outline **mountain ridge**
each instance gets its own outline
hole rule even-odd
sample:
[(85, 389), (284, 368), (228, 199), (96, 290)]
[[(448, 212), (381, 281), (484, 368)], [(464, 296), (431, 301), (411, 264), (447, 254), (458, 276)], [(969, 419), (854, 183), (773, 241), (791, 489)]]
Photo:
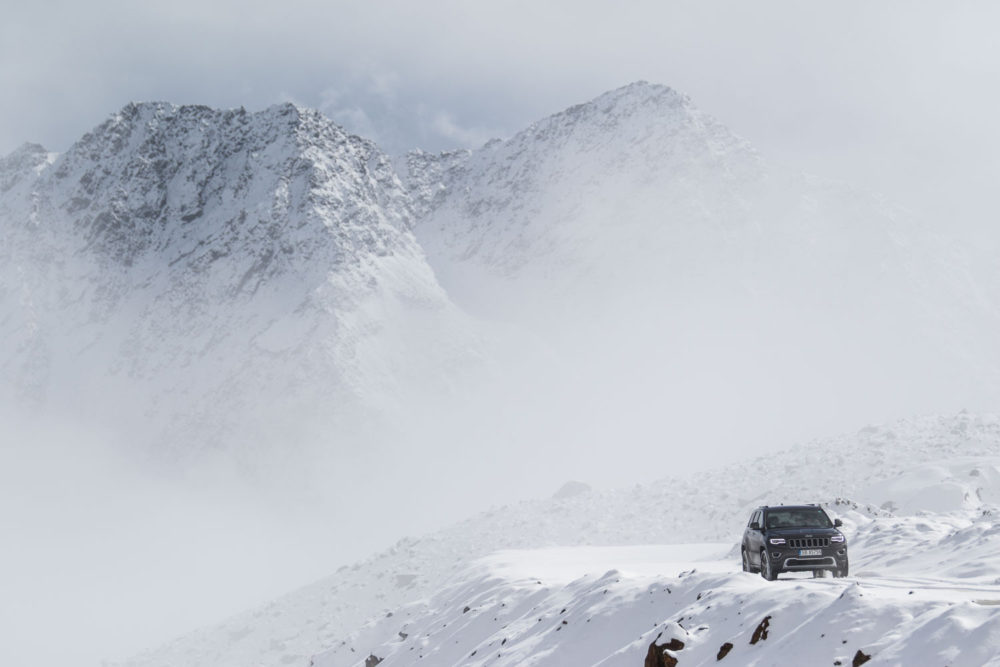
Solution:
[[(342, 401), (379, 396), (365, 384), (375, 381), (390, 391), (394, 381), (380, 356), (398, 354), (370, 347), (381, 331), (393, 331), (411, 317), (447, 320), (456, 331), (453, 350), (440, 350), (443, 355), (461, 354), (462, 317), (448, 302), (410, 231), (410, 206), (389, 160), (372, 142), (350, 135), (318, 113), (286, 103), (257, 113), (161, 103), (127, 104), (32, 177), (30, 197), (5, 197), (4, 205), (21, 203), (20, 209), (5, 214), (10, 283), (20, 284), (49, 322), (13, 323), (13, 336), (35, 337), (35, 349), (56, 347), (47, 338), (54, 328), (68, 349), (80, 349), (79, 339), (92, 339), (105, 359), (95, 358), (96, 374), (166, 384), (172, 396), (208, 391), (194, 403), (230, 402), (231, 396), (273, 395), (275, 379), (279, 396), (295, 395), (295, 386), (314, 385), (307, 393), (340, 393)], [(50, 286), (72, 284), (73, 295), (50, 294)], [(18, 366), (16, 354), (2, 361), (7, 368)], [(208, 387), (191, 388), (192, 375)], [(39, 151), (31, 148), (27, 156), (38, 162)], [(28, 219), (45, 219), (43, 226), (28, 224)], [(206, 377), (210, 366), (222, 381)]]

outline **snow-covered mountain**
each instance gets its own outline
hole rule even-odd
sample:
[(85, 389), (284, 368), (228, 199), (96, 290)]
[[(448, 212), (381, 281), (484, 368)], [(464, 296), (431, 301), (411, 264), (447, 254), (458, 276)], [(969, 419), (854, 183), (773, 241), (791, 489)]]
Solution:
[(517, 322), (556, 342), (553, 357), (569, 357), (563, 376), (580, 371), (579, 357), (598, 357), (621, 373), (622, 387), (648, 375), (656, 376), (643, 390), (663, 404), (684, 405), (702, 421), (710, 418), (701, 406), (741, 400), (756, 403), (740, 417), (765, 414), (771, 405), (791, 406), (814, 426), (830, 414), (852, 415), (839, 423), (940, 410), (938, 390), (947, 385), (953, 408), (988, 409), (1000, 390), (1000, 351), (992, 334), (1000, 324), (1000, 310), (985, 288), (991, 276), (974, 275), (964, 250), (910, 213), (856, 187), (798, 173), (771, 162), (672, 88), (640, 82), (615, 90), (540, 121), (506, 140), (496, 140), (478, 149), (435, 155), (411, 152), (404, 171), (418, 214), (415, 232), (448, 293), (467, 310), (493, 320)]
[(25, 146), (0, 163), (3, 285), (0, 295), (0, 336), (4, 341), (0, 369), (4, 391), (120, 420), (136, 410), (146, 431), (150, 420), (170, 430), (174, 447), (218, 441), (236, 442), (262, 428), (280, 430), (315, 413), (342, 414), (351, 402), (373, 410), (392, 404), (408, 381), (435, 382), (439, 365), (459, 364), (474, 340), (469, 324), (440, 288), (411, 232), (410, 202), (388, 159), (371, 142), (350, 135), (318, 113), (289, 104), (254, 113), (164, 104), (129, 104), (56, 158), (37, 146)]
[(671, 88), (640, 82), (608, 93), (537, 122), (506, 141), (496, 140), (477, 150), (431, 155), (417, 150), (406, 157), (408, 183), (418, 208), (418, 238), (445, 274), (478, 269), (511, 278), (525, 272), (540, 272), (554, 281), (569, 282), (592, 270), (603, 280), (622, 270), (621, 261), (646, 251), (661, 253), (663, 262), (674, 258), (670, 248), (683, 248), (697, 237), (695, 227), (704, 224), (714, 233), (738, 233), (744, 221), (729, 219), (764, 182), (760, 159), (747, 142), (740, 139)]
[[(798, 435), (874, 418), (995, 405), (1000, 395), (1000, 315), (990, 277), (975, 274), (960, 249), (875, 195), (776, 167), (682, 95), (666, 87), (637, 83), (602, 95), (477, 149), (437, 155), (416, 152), (393, 162), (370, 142), (345, 132), (316, 112), (286, 104), (257, 113), (155, 104), (129, 104), (59, 156), (29, 144), (0, 161), (0, 408), (68, 418), (69, 448), (78, 423), (94, 423), (199, 471), (198, 450), (212, 449), (235, 475), (265, 480), (293, 450), (315, 443), (280, 490), (330, 492), (337, 502), (313, 507), (327, 539), (344, 539), (347, 526), (388, 533), (458, 508), (600, 470), (608, 488), (641, 478), (646, 484), (600, 492), (569, 484), (552, 499), (493, 510), (421, 539), (412, 539), (264, 607), (135, 659), (134, 665), (361, 664), (369, 653), (401, 664), (424, 654), (460, 664), (494, 655), (507, 665), (555, 652), (576, 630), (530, 631), (531, 606), (596, 599), (607, 582), (589, 568), (608, 554), (569, 554), (586, 568), (533, 598), (521, 575), (554, 555), (490, 556), (500, 549), (732, 542), (750, 507), (759, 502), (824, 501), (843, 514), (868, 570), (885, 579), (894, 544), (933, 555), (903, 563), (918, 580), (936, 563), (946, 567), (948, 597), (963, 587), (992, 601), (999, 573), (986, 555), (997, 546), (990, 511), (997, 498), (999, 427), (996, 418), (969, 416), (909, 421), (777, 452)], [(659, 570), (627, 581), (612, 605), (590, 601), (610, 622), (602, 656), (639, 656), (673, 617), (707, 613), (694, 590), (726, 590), (709, 641), (685, 623), (683, 640), (698, 660), (752, 628), (727, 621), (750, 594), (785, 608), (799, 604), (823, 624), (841, 592), (829, 588), (772, 595), (729, 569), (714, 546), (690, 557), (712, 572), (678, 583)], [(929, 606), (846, 607), (843, 628), (902, 615), (994, 633), (991, 610), (949, 615), (936, 598)], [(521, 612), (509, 637), (452, 608), (459, 599), (480, 596), (480, 610), (516, 601)], [(685, 589), (684, 596), (653, 604), (659, 618), (633, 630), (631, 608), (650, 586)], [(738, 446), (758, 456), (701, 474), (690, 472)], [(626, 550), (612, 556), (624, 563), (682, 556)], [(431, 631), (439, 626), (467, 627), (454, 639)], [(947, 555), (956, 535), (969, 549)], [(930, 508), (934, 517), (891, 516)]]
[[(574, 483), (552, 498), (499, 507), (429, 536), (403, 539), (388, 550), (274, 602), (188, 636), (126, 663), (133, 667), (257, 665), (308, 665), (315, 654), (320, 665), (361, 665), (370, 654), (387, 659), (386, 664), (410, 664), (422, 655), (436, 665), (468, 664), (474, 649), (483, 661), (501, 651), (500, 664), (545, 663), (552, 645), (538, 646), (536, 632), (521, 623), (533, 614), (559, 619), (559, 607), (592, 608), (589, 596), (608, 587), (605, 570), (634, 568), (636, 555), (624, 546), (712, 543), (710, 563), (687, 566), (725, 572), (724, 581), (715, 575), (677, 582), (671, 555), (642, 555), (643, 576), (623, 584), (612, 608), (594, 607), (586, 616), (623, 615), (611, 621), (620, 644), (583, 660), (592, 665), (619, 649), (642, 654), (664, 621), (677, 619), (683, 606), (695, 603), (686, 596), (661, 600), (649, 609), (647, 586), (693, 588), (690, 594), (733, 585), (736, 598), (764, 594), (768, 605), (818, 604), (808, 591), (780, 589), (777, 599), (732, 577), (740, 565), (735, 547), (750, 510), (756, 505), (821, 501), (849, 527), (854, 581), (864, 587), (866, 578), (906, 572), (915, 577), (951, 577), (978, 586), (970, 596), (999, 596), (1000, 566), (990, 555), (1000, 544), (995, 515), (1000, 492), (1000, 418), (966, 413), (867, 427), (855, 433), (818, 440), (759, 458), (748, 458), (696, 475), (668, 476), (652, 484), (601, 490)], [(504, 549), (530, 550), (553, 547), (586, 547), (564, 550), (556, 559), (526, 551), (516, 558), (513, 576), (504, 556), (486, 568), (479, 560)], [(559, 623), (547, 623), (543, 632), (572, 656), (580, 636), (572, 627), (566, 635), (548, 635)], [(534, 580), (545, 575), (544, 587), (524, 591), (524, 569), (534, 569)], [(868, 611), (853, 610), (852, 633), (873, 618)], [(508, 650), (494, 646), (506, 636), (513, 640), (516, 632), (524, 631)], [(909, 513), (897, 516), (882, 507), (901, 507), (906, 500)], [(930, 583), (895, 583), (913, 589)], [(465, 605), (475, 609), (473, 616), (462, 615)], [(500, 628), (520, 622), (504, 636)], [(946, 500), (937, 491), (950, 487)]]
[[(787, 441), (792, 434), (769, 431), (777, 405), (801, 415), (793, 433), (885, 416), (990, 405), (1000, 392), (1000, 352), (990, 333), (1000, 327), (1000, 309), (958, 250), (898, 209), (856, 189), (779, 169), (675, 90), (639, 82), (545, 118), (507, 140), (441, 155), (412, 152), (399, 169), (370, 142), (348, 134), (318, 113), (288, 104), (257, 113), (155, 104), (128, 105), (58, 157), (29, 144), (0, 162), (3, 280), (0, 295), (0, 390), (85, 414), (136, 422), (135, 433), (170, 431), (171, 442), (238, 442), (265, 431), (272, 440), (303, 439), (299, 426), (322, 413), (320, 432), (354, 429), (357, 413), (391, 414), (410, 397), (449, 392), (459, 370), (486, 357), (475, 317), (507, 344), (489, 350), (503, 377), (483, 379), (462, 411), (485, 423), (508, 397), (526, 392), (539, 411), (523, 422), (560, 433), (580, 402), (576, 388), (618, 386), (604, 412), (636, 412), (625, 422), (647, 432), (649, 423), (671, 424), (663, 438), (685, 438), (699, 432), (709, 447), (754, 430)], [(610, 437), (604, 424), (585, 423), (565, 438), (583, 441)], [(722, 404), (733, 416), (731, 429), (711, 416)], [(510, 433), (506, 440), (528, 440), (530, 433)]]
[[(654, 292), (670, 305), (703, 296), (749, 299), (782, 298), (798, 306), (811, 298), (826, 307), (867, 307), (877, 297), (915, 297), (901, 288), (933, 268), (926, 253), (944, 263), (959, 261), (954, 252), (903, 210), (849, 185), (804, 175), (766, 161), (751, 145), (695, 106), (689, 98), (665, 86), (637, 82), (545, 118), (506, 140), (495, 140), (478, 149), (433, 155), (418, 151), (408, 154), (404, 171), (417, 215), (416, 233), (450, 292), (469, 297), (468, 307), (498, 309), (497, 303), (475, 303), (479, 291), (501, 281), (509, 301), (524, 301), (526, 289), (547, 289), (555, 297), (592, 305), (590, 291), (604, 283), (633, 292)], [(942, 276), (934, 272), (919, 282), (929, 284)]]

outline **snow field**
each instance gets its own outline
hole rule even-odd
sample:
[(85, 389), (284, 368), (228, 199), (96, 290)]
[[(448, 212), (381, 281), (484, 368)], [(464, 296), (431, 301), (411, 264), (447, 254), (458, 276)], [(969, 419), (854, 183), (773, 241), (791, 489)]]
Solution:
[[(859, 651), (871, 658), (871, 665), (928, 665), (975, 666), (1000, 663), (1000, 585), (974, 584), (961, 580), (921, 580), (906, 577), (811, 579), (792, 574), (770, 583), (755, 575), (737, 572), (733, 558), (720, 559), (728, 544), (592, 548), (588, 547), (503, 551), (475, 562), (442, 592), (371, 622), (339, 646), (314, 658), (315, 667), (345, 667), (362, 664), (371, 654), (383, 660), (380, 665), (642, 665), (652, 643), (666, 645), (677, 639), (684, 647), (670, 652), (683, 665), (850, 665)], [(720, 661), (720, 649), (728, 643), (732, 647)], [(619, 568), (600, 572), (609, 563), (617, 563)]]

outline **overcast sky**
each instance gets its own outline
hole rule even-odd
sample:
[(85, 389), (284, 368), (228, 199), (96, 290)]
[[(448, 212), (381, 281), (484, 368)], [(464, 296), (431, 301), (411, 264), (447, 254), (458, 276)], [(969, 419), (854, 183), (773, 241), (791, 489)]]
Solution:
[(837, 3), (785, 2), (640, 1), (611, 3), (582, 0), (479, 2), (453, 0), (341, 2), (333, 1), (178, 0), (143, 3), (122, 0), (3, 2), (0, 46), (0, 154), (30, 139), (58, 152), (127, 101), (155, 100), (257, 109), (288, 99), (321, 109), (353, 131), (375, 139), (389, 151), (474, 146), (493, 136), (507, 136), (537, 119), (637, 79), (674, 86), (751, 141), (769, 157), (817, 173), (852, 180), (935, 216), (983, 217), (998, 166), (1000, 51), (995, 35), (1000, 6), (993, 2), (842, 1)]

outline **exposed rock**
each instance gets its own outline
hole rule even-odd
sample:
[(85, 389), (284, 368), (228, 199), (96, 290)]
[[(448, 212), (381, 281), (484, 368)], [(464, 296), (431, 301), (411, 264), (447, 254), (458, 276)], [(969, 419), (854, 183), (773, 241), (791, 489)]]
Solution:
[(863, 653), (862, 650), (858, 649), (852, 661), (852, 667), (858, 667), (863, 664), (867, 663), (871, 659), (871, 655)]
[(678, 663), (678, 659), (667, 651), (679, 651), (684, 648), (685, 643), (678, 639), (674, 638), (663, 644), (657, 644), (655, 640), (650, 644), (644, 664), (644, 667), (675, 667)]
[(755, 630), (750, 641), (751, 646), (762, 640), (766, 640), (768, 636), (769, 621), (772, 617), (768, 614), (760, 623)]
[(733, 647), (733, 643), (727, 642), (721, 646), (717, 655), (717, 661), (721, 661), (722, 659), (726, 657)]
[(365, 661), (365, 667), (374, 667), (379, 664), (384, 660), (378, 657), (371, 653)]

